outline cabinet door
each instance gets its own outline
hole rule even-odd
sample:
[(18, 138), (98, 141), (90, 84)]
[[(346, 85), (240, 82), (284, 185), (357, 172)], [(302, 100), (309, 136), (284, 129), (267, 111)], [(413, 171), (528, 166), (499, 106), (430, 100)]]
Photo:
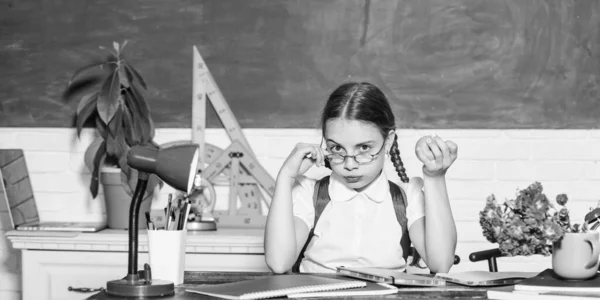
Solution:
[[(127, 275), (127, 252), (96, 252), (74, 251), (40, 251), (24, 250), (23, 255), (23, 287), (22, 294), (24, 300), (43, 299), (56, 299), (65, 300), (85, 298), (95, 293), (94, 289), (105, 288), (107, 281), (123, 278)], [(138, 253), (138, 269), (142, 269), (144, 263), (148, 261), (147, 253)], [(93, 289), (87, 293), (77, 292), (82, 289)]]

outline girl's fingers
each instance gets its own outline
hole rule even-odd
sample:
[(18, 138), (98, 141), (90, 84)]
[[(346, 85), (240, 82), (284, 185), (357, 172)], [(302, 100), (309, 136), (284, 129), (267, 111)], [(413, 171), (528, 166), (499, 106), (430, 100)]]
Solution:
[(424, 163), (435, 162), (435, 158), (427, 146), (423, 146), (425, 147), (417, 147), (417, 155), (420, 160)]
[(456, 160), (457, 157), (458, 145), (451, 141), (446, 141), (446, 145), (448, 146), (450, 154), (450, 156), (452, 159), (452, 161)]
[[(437, 165), (435, 161), (436, 160), (431, 160), (426, 158), (421, 160), (422, 161), (425, 168), (430, 170), (434, 170), (437, 169)], [(422, 151), (424, 150), (420, 150), (418, 151)]]
[(434, 156), (434, 160), (440, 163), (442, 163), (442, 159), (443, 157), (442, 153), (437, 144), (432, 137), (426, 140), (426, 142), (429, 149), (430, 149)]
[(327, 158), (328, 155), (330, 154), (328, 150), (323, 148), (320, 148), (323, 156), (322, 163), (323, 166), (325, 166), (325, 162)]
[(320, 167), (324, 165), (324, 156), (323, 151), (320, 146), (316, 146), (315, 150), (316, 150), (317, 155), (317, 159), (316, 164), (319, 168)]
[(306, 144), (307, 147), (299, 149), (299, 152), (303, 154), (303, 159), (308, 159), (318, 167), (324, 166), (325, 155), (325, 151), (318, 145), (310, 145)]
[(441, 151), (442, 155), (442, 163), (444, 167), (448, 167), (451, 163), (451, 161), (450, 152), (448, 147), (444, 141), (438, 136), (434, 135), (433, 139)]
[(416, 148), (420, 148), (419, 147), (426, 149), (424, 148), (427, 148), (427, 142), (425, 142), (429, 139), (431, 139), (431, 136), (423, 136), (418, 140), (416, 144)]

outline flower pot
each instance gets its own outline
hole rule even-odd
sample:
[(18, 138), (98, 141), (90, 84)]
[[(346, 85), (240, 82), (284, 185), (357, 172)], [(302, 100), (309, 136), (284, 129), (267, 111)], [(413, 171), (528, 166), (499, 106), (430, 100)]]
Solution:
[[(121, 168), (103, 167), (100, 171), (100, 182), (103, 186), (104, 196), (106, 206), (107, 222), (108, 227), (112, 229), (129, 229), (129, 214), (132, 196), (127, 194), (121, 180)], [(138, 229), (145, 229), (147, 228), (145, 216), (145, 212), (150, 212), (152, 200), (148, 199), (141, 203), (138, 224)]]
[(598, 270), (600, 249), (600, 237), (598, 232), (588, 232), (586, 233), (565, 233), (563, 237), (557, 242), (553, 243), (552, 262), (552, 268), (557, 275), (567, 280), (584, 280), (595, 276)]

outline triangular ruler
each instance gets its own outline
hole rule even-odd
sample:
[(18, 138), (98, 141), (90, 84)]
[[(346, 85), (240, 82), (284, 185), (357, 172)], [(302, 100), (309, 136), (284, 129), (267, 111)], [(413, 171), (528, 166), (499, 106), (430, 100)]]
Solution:
[[(265, 198), (258, 188), (259, 184), (271, 198), (273, 196), (275, 184), (274, 180), (258, 162), (242, 130), (197, 48), (193, 46), (193, 93), (192, 116), (192, 141), (199, 144), (201, 153), (207, 150), (205, 142), (206, 116), (206, 101), (210, 101), (226, 131), (232, 144), (207, 166), (204, 155), (199, 155), (204, 159), (199, 162), (199, 167), (202, 171), (202, 177), (207, 180), (212, 181), (221, 173), (228, 175), (230, 182), (228, 220), (234, 220), (238, 223), (237, 215), (244, 215), (244, 224), (258, 224), (265, 221), (256, 219), (246, 220), (248, 215), (256, 216), (261, 214), (260, 203), (262, 199), (268, 207), (271, 202)], [(238, 197), (242, 204), (239, 210), (237, 209)]]

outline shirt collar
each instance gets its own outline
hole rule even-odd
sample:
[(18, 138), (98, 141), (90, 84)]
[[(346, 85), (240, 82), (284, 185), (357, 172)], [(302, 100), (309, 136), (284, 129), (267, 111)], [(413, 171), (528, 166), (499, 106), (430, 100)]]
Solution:
[[(331, 201), (341, 202), (350, 200), (359, 194), (358, 192), (344, 184), (340, 176), (336, 174), (332, 174), (330, 178), (329, 191)], [(384, 171), (383, 170), (380, 174), (369, 187), (361, 192), (360, 193), (366, 195), (371, 200), (378, 203), (382, 202), (389, 197), (389, 183)]]

